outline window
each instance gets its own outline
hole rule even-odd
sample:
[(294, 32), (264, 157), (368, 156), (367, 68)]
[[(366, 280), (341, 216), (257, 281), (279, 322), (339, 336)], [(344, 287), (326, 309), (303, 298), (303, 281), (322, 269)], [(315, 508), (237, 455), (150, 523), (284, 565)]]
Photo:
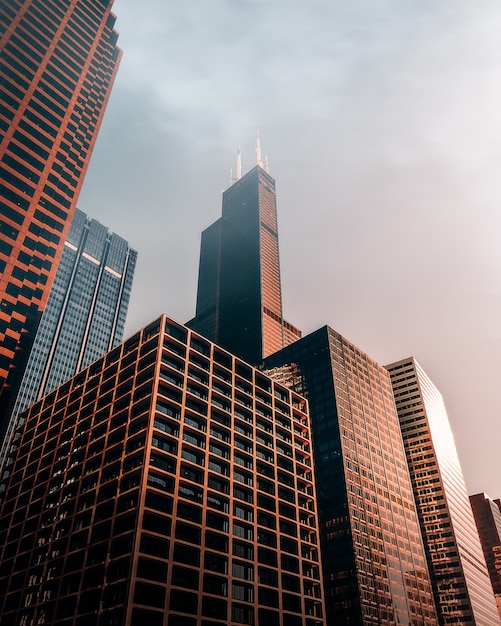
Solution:
[(223, 596), (227, 596), (228, 592), (228, 583), (226, 578), (208, 574), (204, 574), (203, 583), (203, 591), (207, 593)]
[(243, 562), (237, 561), (233, 561), (232, 566), (232, 575), (237, 578), (240, 578), (251, 581), (254, 579), (254, 565)]
[(195, 544), (200, 545), (201, 541), (201, 529), (198, 527), (183, 522), (177, 521), (175, 535), (176, 539), (180, 539)]
[(244, 559), (253, 560), (254, 556), (254, 549), (252, 544), (245, 543), (240, 541), (234, 540), (233, 543), (233, 555)]
[(197, 570), (185, 568), (180, 566), (174, 565), (172, 569), (172, 574), (171, 581), (173, 585), (182, 587), (190, 589), (198, 589), (198, 582), (199, 574)]
[(238, 537), (252, 541), (254, 535), (253, 531), (253, 527), (239, 522), (233, 522), (233, 535)]
[(208, 507), (220, 510), (223, 512), (228, 513), (229, 511), (229, 503), (228, 499), (209, 492), (207, 494), (207, 505)]
[(244, 605), (232, 604), (232, 621), (236, 623), (246, 624), (250, 625), (254, 624), (254, 608)]
[(253, 479), (252, 475), (245, 472), (239, 470), (235, 468), (234, 471), (234, 478), (235, 480), (240, 482), (249, 486), (253, 486)]
[(228, 532), (229, 524), (228, 518), (225, 516), (219, 515), (211, 512), (207, 512), (206, 517), (206, 524), (208, 527), (216, 529), (224, 532)]
[(206, 531), (205, 536), (205, 547), (218, 551), (228, 553), (228, 536), (220, 534), (210, 531)]
[(172, 610), (187, 613), (196, 614), (198, 611), (198, 595), (178, 590), (171, 590), (169, 608)]
[(253, 511), (251, 508), (243, 506), (244, 505), (234, 504), (234, 515), (239, 518), (248, 521), (252, 522), (254, 517)]
[(219, 573), (224, 574), (228, 573), (228, 558), (211, 552), (205, 552), (204, 565), (205, 569)]
[(232, 585), (232, 599), (248, 602), (254, 602), (254, 590), (253, 586), (235, 582)]

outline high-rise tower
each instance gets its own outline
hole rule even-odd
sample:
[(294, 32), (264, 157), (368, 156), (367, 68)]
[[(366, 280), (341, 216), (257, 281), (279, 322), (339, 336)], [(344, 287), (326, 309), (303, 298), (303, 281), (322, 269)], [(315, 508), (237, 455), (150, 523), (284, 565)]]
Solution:
[(113, 29), (115, 18), (111, 11), (112, 0), (87, 1), (83, 0), (12, 0), (0, 3), (0, 333), (0, 439), (5, 431), (6, 421), (42, 311), (45, 305), (81, 187), (122, 52), (116, 46), (118, 35)]
[(321, 540), (327, 623), (338, 626), (420, 625), (429, 626), (438, 623), (428, 569), (388, 371), (332, 329), (324, 327), (265, 359), (266, 372), (308, 398), (310, 408)]
[(250, 363), (257, 364), (264, 357), (295, 341), (301, 336), (300, 332), (283, 319), (279, 259), (275, 181), (258, 162), (255, 168), (233, 184), (223, 193), (222, 217), (204, 231), (202, 235), (196, 310), (196, 316), (187, 325)]
[(2, 626), (29, 624), (119, 626), (325, 626), (320, 573), (319, 541), (307, 402), (304, 398), (164, 315), (29, 408), (15, 435), (13, 460), (0, 507), (0, 618)]
[(442, 396), (421, 367), (412, 357), (387, 366), (391, 379), (426, 552), (441, 625), (464, 624), (479, 626), (501, 626), (488, 573), (449, 422)]
[(0, 452), (0, 466), (2, 461), (10, 432), (19, 413), (122, 341), (137, 254), (124, 239), (111, 232), (104, 226), (77, 209), (73, 218), (49, 297), (40, 322), (10, 420), (4, 445)]

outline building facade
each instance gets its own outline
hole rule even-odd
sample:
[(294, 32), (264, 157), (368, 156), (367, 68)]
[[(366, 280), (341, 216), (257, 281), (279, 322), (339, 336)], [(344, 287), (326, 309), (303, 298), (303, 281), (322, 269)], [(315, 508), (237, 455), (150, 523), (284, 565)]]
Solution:
[(58, 626), (145, 626), (225, 626), (243, 624), (262, 626), (324, 626), (318, 528), (307, 403), (302, 397), (193, 332), (163, 316), (37, 402), (26, 413), (14, 436), (15, 453), (4, 480), (0, 518), (0, 613), (2, 626), (48, 623)]
[(202, 233), (197, 299), (195, 317), (188, 325), (234, 354), (253, 364), (258, 364), (262, 359), (299, 338), (301, 332), (283, 319), (280, 276), (275, 181), (259, 164), (229, 187), (223, 194), (222, 217)]
[(387, 366), (391, 379), (419, 517), (441, 624), (465, 624), (481, 626), (499, 626), (500, 622), (486, 565), (468, 496), (445, 406), (441, 395), (418, 363), (412, 357)]
[(264, 360), (265, 372), (307, 397), (310, 407), (321, 540), (327, 623), (333, 626), (408, 625), (428, 626), (438, 623), (428, 569), (388, 371), (332, 329), (325, 326)]
[(470, 496), (470, 500), (486, 563), (493, 589), (499, 614), (501, 618), (501, 504), (499, 499), (493, 500), (483, 493)]
[(117, 34), (113, 29), (115, 18), (110, 11), (112, 1), (58, 0), (11, 0), (0, 4), (0, 334), (0, 440), (5, 432), (6, 424), (41, 314), (45, 305), (81, 187), (122, 52), (117, 47)]
[(4, 445), (0, 453), (0, 466), (3, 459), (13, 425), (21, 412), (122, 341), (137, 255), (126, 241), (95, 220), (90, 218), (77, 209), (73, 219), (47, 303), (40, 322), (8, 427)]

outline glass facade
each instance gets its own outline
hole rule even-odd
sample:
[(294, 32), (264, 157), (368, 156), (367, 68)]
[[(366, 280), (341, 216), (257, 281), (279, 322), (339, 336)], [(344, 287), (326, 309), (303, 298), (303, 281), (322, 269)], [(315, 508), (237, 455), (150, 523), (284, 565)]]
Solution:
[(262, 358), (280, 349), (300, 337), (300, 332), (283, 319), (280, 278), (275, 182), (263, 168), (258, 165), (223, 193), (222, 217), (202, 233), (196, 315), (187, 325), (249, 362), (257, 364)]
[(0, 440), (3, 436), (11, 408), (42, 311), (45, 305), (74, 210), (121, 55), (116, 45), (118, 36), (113, 27), (115, 19), (110, 11), (112, 1), (60, 0), (10, 0), (0, 4), (0, 217)]
[(418, 363), (412, 357), (387, 366), (391, 379), (424, 542), (441, 624), (466, 624), (484, 626), (500, 624), (493, 593), (479, 539), (445, 406), (441, 395)]
[(75, 213), (46, 306), (41, 319), (13, 411), (0, 457), (0, 462), (4, 457), (11, 430), (19, 413), (122, 341), (137, 255), (136, 251), (131, 249), (126, 241), (77, 209)]
[(4, 483), (0, 515), (0, 610), (3, 626), (48, 623), (58, 626), (145, 626), (325, 626), (322, 591), (319, 537), (308, 411), (304, 398), (181, 325), (163, 316), (85, 369), (31, 407), (14, 434), (12, 459)]
[(308, 398), (311, 417), (320, 526), (327, 623), (335, 625), (429, 625), (438, 623), (416, 509), (388, 372), (380, 365), (332, 329), (325, 326), (264, 360), (265, 372)]

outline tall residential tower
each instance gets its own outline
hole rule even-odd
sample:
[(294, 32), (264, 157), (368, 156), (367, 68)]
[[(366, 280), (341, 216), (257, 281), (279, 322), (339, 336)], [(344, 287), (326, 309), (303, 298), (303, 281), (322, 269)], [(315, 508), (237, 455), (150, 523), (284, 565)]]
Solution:
[(387, 366), (390, 375), (408, 463), (440, 621), (442, 625), (464, 624), (479, 626), (501, 626), (488, 573), (447, 414), (441, 395), (419, 364), (411, 357)]
[(259, 164), (229, 187), (223, 194), (222, 217), (204, 231), (202, 235), (196, 310), (196, 316), (187, 325), (252, 364), (257, 364), (266, 356), (297, 340), (301, 335), (299, 331), (283, 319), (279, 259), (275, 181)]
[(113, 29), (115, 18), (111, 11), (112, 0), (64, 0), (10, 0), (0, 2), (0, 327), (0, 439), (5, 431), (6, 423), (42, 311), (45, 305), (71, 220), (122, 53), (117, 47), (117, 34)]
[(14, 407), (3, 448), (0, 453), (0, 466), (11, 430), (19, 413), (122, 341), (137, 254), (124, 239), (111, 232), (104, 226), (77, 209), (73, 219), (48, 300), (42, 316)]

